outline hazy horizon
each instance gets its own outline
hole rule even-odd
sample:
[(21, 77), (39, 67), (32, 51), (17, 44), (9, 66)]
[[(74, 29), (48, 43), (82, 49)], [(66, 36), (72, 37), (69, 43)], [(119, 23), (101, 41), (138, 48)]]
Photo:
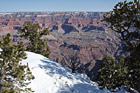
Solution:
[[(125, 1), (123, 0), (11, 0), (13, 1), (9, 0), (4, 0), (0, 2), (0, 12), (106, 12), (112, 10), (115, 4), (116, 4), (120, 1)], [(131, 0), (127, 0), (129, 1)]]
[(51, 12), (49, 13), (53, 12), (51, 13), (56, 12), (90, 12), (88, 13), (92, 12), (90, 13), (95, 12), (99, 12), (104, 13), (106, 12), (98, 11), (17, 11), (11, 12), (13, 11), (7, 12), (1, 12), (0, 10), (0, 13), (16, 13), (20, 12), (18, 13), (23, 12), (43, 12), (41, 13), (46, 12)]

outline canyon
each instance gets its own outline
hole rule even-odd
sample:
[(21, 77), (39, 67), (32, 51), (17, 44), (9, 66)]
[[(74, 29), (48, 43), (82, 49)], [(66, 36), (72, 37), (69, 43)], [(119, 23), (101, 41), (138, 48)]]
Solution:
[(101, 21), (105, 13), (103, 12), (13, 12), (9, 13), (0, 13), (0, 38), (1, 38), (7, 33), (11, 33), (13, 37), (13, 43), (14, 43), (18, 44), (20, 41), (24, 41), (26, 46), (29, 42), (25, 40), (24, 39), (19, 37), (17, 31), (21, 28), (25, 21), (30, 21), (33, 23), (38, 23), (42, 28), (46, 28), (50, 30), (50, 34), (51, 35), (42, 37), (42, 38), (47, 39), (47, 42), (50, 48), (51, 53), (49, 58), (66, 66), (68, 65), (70, 61), (70, 57), (75, 55), (78, 56), (79, 60), (80, 60), (80, 64), (78, 68), (78, 72), (85, 73), (92, 79), (96, 78), (96, 74), (98, 67), (101, 62), (101, 59), (105, 56), (119, 57), (118, 56), (118, 55), (122, 55), (120, 56), (126, 55), (122, 49), (122, 45), (121, 40), (116, 36), (118, 36), (115, 32), (108, 28), (109, 24), (102, 22)]

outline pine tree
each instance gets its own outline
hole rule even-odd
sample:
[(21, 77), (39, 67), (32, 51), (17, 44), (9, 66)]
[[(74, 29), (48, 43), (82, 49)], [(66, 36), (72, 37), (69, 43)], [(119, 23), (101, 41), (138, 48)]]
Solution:
[(122, 85), (126, 85), (127, 83), (126, 79), (125, 81), (128, 72), (127, 69), (127, 67), (125, 63), (125, 59), (124, 57), (120, 57), (117, 59), (115, 59), (109, 56), (105, 56), (107, 57), (104, 57), (100, 66), (99, 67), (98, 73), (97, 76), (97, 80), (98, 84), (104, 88), (105, 87), (106, 87), (111, 90), (113, 90), (117, 88), (119, 89)]
[(29, 21), (26, 21), (23, 25), (23, 27), (18, 31), (21, 37), (25, 38), (25, 39), (29, 40), (29, 45), (27, 47), (27, 51), (29, 51), (41, 54), (47, 57), (49, 57), (50, 51), (48, 46), (45, 40), (44, 40), (40, 38), (44, 35), (49, 35), (49, 30), (45, 28), (43, 29), (38, 25), (40, 24), (33, 24)]
[[(113, 77), (116, 78), (121, 81), (117, 81), (119, 82), (115, 84), (115, 83), (110, 82), (107, 84), (116, 85), (121, 82), (125, 82), (124, 84), (122, 83), (122, 85), (124, 85), (130, 88), (130, 87), (135, 89), (139, 91), (140, 93), (140, 87), (139, 89), (140, 83), (139, 85), (140, 79), (140, 24), (140, 4), (139, 0), (133, 0), (135, 1), (126, 2), (128, 1), (120, 2), (115, 5), (112, 11), (108, 12), (104, 15), (103, 21), (110, 23), (110, 28), (114, 31), (118, 33), (118, 37), (123, 41), (123, 50), (124, 50), (131, 55), (125, 58), (125, 63), (126, 65), (122, 67), (123, 69), (127, 68), (127, 74), (125, 74), (124, 73), (117, 77)], [(122, 80), (120, 77), (124, 76), (122, 75), (126, 75), (126, 78)], [(105, 66), (107, 70), (108, 69), (113, 69), (109, 66), (107, 67)], [(100, 70), (102, 68), (101, 66)], [(105, 77), (105, 76), (106, 75), (102, 76)], [(120, 87), (122, 86), (120, 85), (119, 85)], [(106, 64), (105, 64), (104, 65), (108, 65)], [(104, 81), (103, 83), (105, 83)]]
[(24, 42), (20, 42), (20, 44), (18, 45), (12, 45), (11, 43), (12, 39), (10, 39), (10, 34), (7, 34), (7, 35), (3, 37), (3, 41), (1, 38), (0, 41), (0, 49), (1, 47), (0, 56), (0, 93), (20, 93), (21, 91), (26, 92), (30, 92), (32, 91), (31, 88), (24, 88), (31, 82), (26, 82), (29, 81), (32, 79), (32, 75), (30, 71), (27, 70), (27, 66), (25, 65), (21, 65), (23, 64), (19, 62), (23, 59), (26, 59), (27, 58), (25, 52), (24, 53), (25, 49), (23, 43)]

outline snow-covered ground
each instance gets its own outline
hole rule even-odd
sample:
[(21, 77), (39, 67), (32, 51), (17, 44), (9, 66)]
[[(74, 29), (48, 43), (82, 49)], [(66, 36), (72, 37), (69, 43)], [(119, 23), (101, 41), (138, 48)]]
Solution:
[[(98, 84), (95, 82), (90, 81), (90, 79), (84, 74), (75, 73), (71, 73), (71, 70), (67, 68), (64, 67), (58, 63), (50, 60), (41, 55), (29, 52), (26, 52), (28, 58), (27, 59), (22, 61), (23, 64), (27, 64), (27, 62), (29, 66), (31, 71), (35, 78), (31, 83), (29, 86), (30, 87), (36, 92), (34, 93), (110, 93), (110, 91), (106, 89), (100, 90)], [(123, 89), (118, 92), (125, 93), (127, 92), (123, 90)]]

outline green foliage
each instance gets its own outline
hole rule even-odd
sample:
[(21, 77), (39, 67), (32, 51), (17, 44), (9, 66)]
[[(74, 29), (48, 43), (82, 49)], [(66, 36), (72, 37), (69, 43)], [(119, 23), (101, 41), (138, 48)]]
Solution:
[(25, 65), (23, 65), (19, 62), (23, 59), (26, 59), (27, 58), (25, 52), (24, 53), (25, 49), (23, 43), (24, 42), (20, 42), (20, 44), (18, 45), (12, 45), (11, 43), (12, 39), (10, 39), (10, 34), (7, 34), (7, 35), (3, 37), (3, 41), (1, 38), (0, 41), (0, 49), (1, 47), (2, 51), (0, 51), (0, 93), (20, 93), (21, 91), (26, 92), (24, 91), (31, 92), (31, 89), (29, 88), (24, 88), (31, 82), (27, 82), (27, 80), (30, 81), (32, 79), (32, 75), (30, 71), (27, 70), (27, 66)]
[(114, 7), (113, 11), (111, 11), (104, 15), (104, 19), (103, 20), (109, 23), (110, 23), (110, 28), (121, 35), (121, 37), (120, 37), (124, 42), (124, 50), (131, 53), (132, 54), (136, 56), (139, 56), (140, 54), (140, 25), (139, 27), (140, 21), (140, 4), (138, 0), (134, 0), (134, 2), (130, 1), (130, 2), (123, 1), (125, 2), (120, 2)]
[(49, 30), (45, 29), (47, 28), (42, 29), (39, 25), (40, 24), (33, 24), (29, 21), (26, 21), (23, 25), (23, 27), (18, 31), (21, 37), (23, 37), (31, 42), (29, 44), (27, 47), (27, 50), (33, 52), (41, 54), (47, 57), (49, 57), (50, 51), (48, 46), (46, 42), (44, 42), (46, 41), (40, 38), (44, 35), (49, 35)]
[(107, 56), (103, 58), (102, 63), (99, 68), (97, 76), (97, 81), (100, 86), (106, 87), (111, 90), (114, 90), (116, 88), (120, 88), (120, 86), (128, 84), (127, 83), (126, 79), (125, 81), (126, 77), (126, 76), (128, 72), (127, 67), (125, 63), (125, 58), (123, 57), (121, 57), (117, 59), (113, 59), (112, 57)]
[[(105, 66), (101, 66), (99, 71), (98, 73), (99, 80), (99, 84), (103, 86), (107, 86), (107, 88), (111, 89), (115, 89), (115, 87), (119, 87), (122, 85), (124, 85), (128, 87), (131, 87), (139, 91), (140, 93), (140, 87), (139, 89), (140, 83), (139, 85), (140, 79), (140, 25), (139, 27), (140, 21), (140, 4), (139, 0), (133, 0), (135, 1), (126, 2), (128, 1), (120, 2), (115, 5), (113, 11), (111, 11), (105, 14), (104, 17), (103, 21), (110, 23), (110, 28), (114, 31), (118, 33), (118, 37), (122, 40), (124, 45), (123, 48), (124, 50), (130, 54), (130, 56), (125, 58), (125, 60), (120, 60), (121, 65), (117, 63), (118, 64), (120, 68), (122, 66), (123, 69), (120, 75), (113, 77), (112, 78), (117, 80), (117, 83), (114, 83), (103, 80), (103, 82), (100, 81), (104, 78), (112, 80), (108, 76), (112, 75), (113, 72), (109, 70), (111, 70), (115, 71), (117, 66), (115, 65), (115, 68), (112, 67), (115, 63), (116, 65), (116, 60), (118, 61), (118, 59), (114, 60), (116, 59), (105, 59), (108, 61), (111, 61), (111, 65), (108, 64), (108, 62), (107, 63), (103, 62), (103, 64), (101, 64)], [(103, 75), (103, 73), (100, 71), (104, 71), (104, 74), (106, 74), (105, 72), (107, 71), (109, 72), (107, 75)], [(103, 70), (105, 67), (105, 71)], [(122, 64), (126, 63), (125, 64), (125, 65)], [(100, 75), (101, 73), (101, 76), (99, 76)], [(103, 60), (104, 62), (104, 59)], [(107, 66), (108, 65), (110, 66)]]
[(129, 81), (127, 85), (128, 87), (132, 87), (133, 88), (140, 92), (140, 82), (139, 84), (140, 80), (140, 61), (137, 57), (131, 56), (127, 58), (126, 57), (127, 66), (129, 73), (127, 75), (127, 80)]

